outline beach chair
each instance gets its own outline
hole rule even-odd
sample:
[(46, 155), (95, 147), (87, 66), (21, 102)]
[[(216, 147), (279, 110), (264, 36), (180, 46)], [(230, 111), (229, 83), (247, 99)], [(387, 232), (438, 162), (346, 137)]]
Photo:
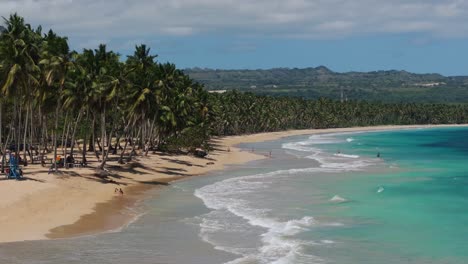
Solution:
[(18, 159), (14, 156), (11, 154), (10, 153), (9, 161), (9, 165), (7, 169), (6, 177), (9, 179), (13, 179), (20, 180), (22, 177), (22, 170), (20, 166), (18, 164)]
[(80, 168), (84, 167), (84, 165), (83, 161), (76, 159), (74, 161), (74, 165), (72, 166)]

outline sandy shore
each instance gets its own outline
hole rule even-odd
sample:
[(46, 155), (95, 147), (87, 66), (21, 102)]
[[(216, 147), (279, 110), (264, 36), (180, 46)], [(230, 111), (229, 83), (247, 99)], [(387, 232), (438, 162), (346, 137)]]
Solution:
[[(434, 126), (380, 126), (376, 127), (366, 127), (331, 129), (294, 130), (289, 131), (227, 137), (214, 139), (215, 149), (204, 159), (191, 156), (175, 155), (167, 155), (160, 153), (137, 157), (133, 162), (122, 166), (117, 164), (115, 158), (109, 162), (110, 177), (106, 181), (94, 176), (94, 168), (98, 162), (91, 162), (89, 168), (62, 169), (60, 174), (48, 174), (48, 169), (37, 165), (30, 165), (24, 170), (26, 178), (24, 181), (6, 180), (2, 177), (0, 181), (0, 192), (3, 196), (0, 200), (0, 242), (6, 242), (69, 237), (94, 233), (116, 229), (127, 224), (138, 213), (128, 209), (144, 198), (145, 191), (156, 186), (163, 186), (174, 180), (204, 174), (211, 171), (222, 170), (226, 165), (235, 164), (241, 164), (253, 160), (265, 158), (266, 153), (252, 153), (243, 151), (235, 146), (241, 143), (257, 142), (277, 139), (288, 136), (312, 134), (420, 128), (436, 127)], [(124, 196), (114, 192), (115, 188), (123, 188)]]

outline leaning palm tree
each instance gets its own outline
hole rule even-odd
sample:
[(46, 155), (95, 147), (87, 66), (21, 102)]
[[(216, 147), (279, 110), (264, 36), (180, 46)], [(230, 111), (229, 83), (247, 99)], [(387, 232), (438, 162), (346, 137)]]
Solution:
[[(38, 85), (38, 75), (40, 71), (37, 63), (39, 59), (39, 47), (41, 43), (40, 28), (36, 31), (32, 30), (31, 26), (25, 23), (23, 18), (13, 13), (8, 19), (4, 18), (6, 27), (2, 29), (0, 37), (0, 70), (1, 78), (0, 93), (7, 98), (12, 98), (14, 103), (13, 122), (12, 129), (14, 129), (13, 138), (14, 138), (16, 154), (19, 155), (20, 148), (21, 128), (24, 128), (24, 143), (26, 136), (26, 126), (29, 114), (32, 114), (30, 109), (32, 89)], [(25, 122), (22, 124), (22, 115), (25, 110), (26, 114)], [(23, 147), (26, 154), (26, 144)]]
[[(157, 83), (155, 82), (156, 76), (156, 65), (155, 61), (156, 55), (150, 55), (150, 49), (145, 46), (147, 45), (140, 45), (135, 47), (134, 55), (128, 56), (126, 63), (126, 78), (128, 82), (128, 88), (127, 99), (130, 103), (127, 107), (127, 120), (124, 133), (127, 140), (120, 158), (118, 162), (123, 163), (123, 155), (127, 146), (127, 142), (130, 141), (129, 125), (138, 123), (140, 125), (138, 134), (141, 134), (140, 141), (140, 147), (144, 144), (149, 142), (150, 134), (152, 134), (152, 127), (155, 125), (148, 125), (148, 123), (154, 123), (155, 113), (154, 109), (157, 109), (159, 105), (156, 101), (156, 95), (158, 87)], [(134, 153), (135, 145), (134, 143), (131, 153)]]
[[(119, 55), (111, 51), (107, 50), (106, 45), (101, 44), (96, 50), (84, 50), (78, 61), (85, 70), (89, 79), (91, 81), (87, 95), (87, 106), (89, 111), (93, 111), (92, 140), (91, 142), (93, 149), (96, 142), (94, 136), (96, 119), (99, 119), (101, 136), (97, 142), (102, 149), (101, 162), (97, 169), (103, 169), (106, 163), (109, 154), (110, 144), (115, 127), (106, 125), (109, 117), (116, 113), (112, 109), (119, 106), (119, 89), (121, 85), (122, 66), (119, 60)], [(109, 131), (106, 130), (110, 127)]]
[(42, 59), (40, 63), (43, 67), (43, 74), (45, 82), (49, 88), (54, 88), (53, 95), (55, 99), (55, 105), (54, 128), (53, 133), (54, 155), (53, 169), (57, 172), (57, 162), (54, 160), (57, 156), (58, 126), (60, 115), (60, 110), (62, 106), (62, 96), (67, 80), (67, 74), (74, 66), (67, 42), (67, 38), (58, 36), (52, 31), (50, 31), (44, 38), (45, 42), (42, 53)]

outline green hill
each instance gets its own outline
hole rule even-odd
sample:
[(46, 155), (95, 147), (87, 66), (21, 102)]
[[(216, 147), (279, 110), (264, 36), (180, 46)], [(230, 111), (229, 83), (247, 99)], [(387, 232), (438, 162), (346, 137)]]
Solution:
[(324, 66), (314, 68), (294, 69), (286, 68), (277, 68), (265, 70), (219, 70), (195, 68), (184, 70), (189, 76), (202, 83), (210, 90), (229, 90), (234, 89), (253, 92), (259, 94), (265, 94), (281, 96), (294, 96), (308, 98), (315, 98), (324, 97), (336, 99), (341, 99), (343, 93), (343, 100), (364, 100), (394, 102), (426, 102), (463, 103), (468, 102), (468, 76), (447, 77), (439, 74), (416, 74), (404, 71), (389, 70), (391, 71), (353, 72), (340, 73), (332, 71)]

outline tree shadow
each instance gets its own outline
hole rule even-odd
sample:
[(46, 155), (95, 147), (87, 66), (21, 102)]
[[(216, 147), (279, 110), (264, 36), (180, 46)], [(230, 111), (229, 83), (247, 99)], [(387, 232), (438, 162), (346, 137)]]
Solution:
[(58, 171), (49, 173), (60, 177), (58, 178), (60, 179), (66, 179), (72, 177), (82, 177), (83, 175), (73, 171), (67, 170), (60, 170)]
[(193, 164), (193, 163), (186, 161), (179, 160), (166, 158), (162, 158), (162, 159), (170, 162), (191, 167), (191, 166), (202, 167), (204, 166), (201, 165)]
[[(154, 169), (148, 167), (136, 162), (132, 162), (122, 166), (116, 165), (108, 166), (109, 170), (113, 172), (123, 172), (141, 175), (150, 174), (147, 172), (145, 172), (137, 169), (141, 169), (150, 171), (154, 171)], [(123, 176), (116, 175), (113, 173), (110, 174), (115, 175), (116, 178), (123, 177)]]
[(230, 147), (223, 145), (225, 144), (221, 144), (221, 140), (219, 139), (211, 139), (209, 143), (210, 149), (216, 151), (223, 152), (228, 151), (226, 150)]
[(138, 183), (150, 185), (154, 185), (159, 186), (157, 185), (169, 186), (170, 184), (171, 183), (160, 181), (138, 181)]
[[(103, 184), (113, 184), (119, 186), (126, 186), (129, 184), (125, 183), (116, 181), (113, 176), (101, 177), (93, 175), (83, 175), (82, 177), (88, 180), (94, 181)], [(121, 177), (119, 178), (123, 178), (125, 177)]]
[(28, 177), (22, 177), (21, 180), (32, 181), (43, 183), (45, 182), (44, 180), (36, 179)]
[(191, 176), (191, 175), (178, 172), (169, 170), (156, 170), (156, 172), (167, 175), (173, 176), (177, 176), (184, 177)]
[(161, 169), (173, 171), (186, 172), (188, 171), (186, 169), (178, 168), (164, 167), (160, 167)]

